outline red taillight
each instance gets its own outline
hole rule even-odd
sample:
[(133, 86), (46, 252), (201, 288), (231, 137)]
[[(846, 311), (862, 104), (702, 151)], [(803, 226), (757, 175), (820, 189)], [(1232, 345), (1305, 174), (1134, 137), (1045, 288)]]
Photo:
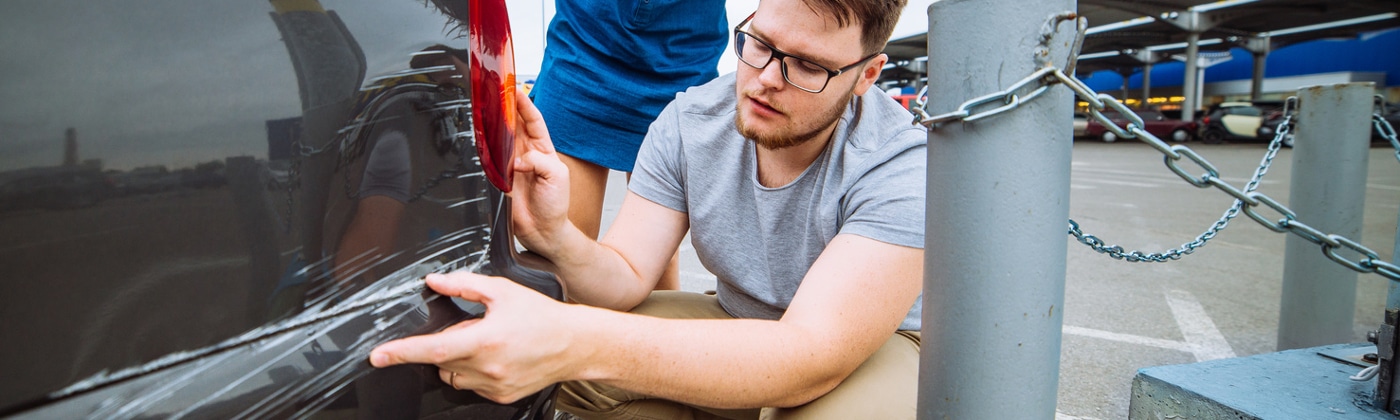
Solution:
[(1208, 116), (1206, 116), (1202, 118), (1202, 124), (1208, 125), (1210, 122), (1210, 117)]
[(492, 184), (504, 192), (510, 192), (512, 187), (514, 154), (514, 134), (516, 114), (513, 46), (505, 0), (476, 0), (471, 2), (469, 24), (469, 36), (470, 40), (473, 126), (478, 154), (485, 174)]

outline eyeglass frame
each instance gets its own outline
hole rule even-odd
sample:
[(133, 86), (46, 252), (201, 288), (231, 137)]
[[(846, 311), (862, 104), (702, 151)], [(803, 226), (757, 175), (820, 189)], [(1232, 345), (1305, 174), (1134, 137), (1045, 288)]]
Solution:
[[(765, 69), (775, 58), (780, 64), (780, 70), (786, 83), (803, 91), (815, 94), (822, 92), (828, 86), (831, 79), (858, 67), (883, 53), (883, 51), (878, 51), (859, 60), (854, 63), (836, 70), (832, 70), (813, 60), (782, 51), (761, 38), (740, 28), (749, 23), (756, 14), (755, 11), (734, 27), (734, 37), (735, 53), (739, 61), (756, 69)], [(788, 76), (788, 66), (784, 58), (791, 57), (811, 64), (827, 72), (827, 77), (820, 88), (814, 90), (797, 85)], [(740, 33), (770, 49), (770, 58), (760, 66), (750, 63), (744, 59), (739, 40)]]

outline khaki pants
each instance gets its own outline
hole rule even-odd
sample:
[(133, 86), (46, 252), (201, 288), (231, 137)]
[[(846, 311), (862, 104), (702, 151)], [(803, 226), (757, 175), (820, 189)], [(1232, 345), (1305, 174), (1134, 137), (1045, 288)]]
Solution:
[[(601, 419), (653, 419), (660, 420), (683, 419), (852, 419), (856, 418), (889, 419), (914, 418), (916, 410), (920, 331), (899, 331), (844, 381), (829, 393), (807, 404), (791, 408), (770, 408), (739, 410), (723, 410), (691, 406), (591, 382), (567, 382), (561, 387), (556, 401), (558, 408), (586, 420)], [(712, 319), (733, 318), (720, 307), (716, 296), (673, 291), (657, 291), (631, 312), (658, 317), (686, 319)]]

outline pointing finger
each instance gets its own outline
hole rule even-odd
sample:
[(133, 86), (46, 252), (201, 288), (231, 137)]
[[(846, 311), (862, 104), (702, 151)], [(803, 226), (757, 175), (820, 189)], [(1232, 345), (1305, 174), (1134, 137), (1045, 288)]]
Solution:
[(489, 307), (492, 299), (500, 290), (500, 282), (510, 282), (498, 277), (487, 276), (463, 270), (459, 270), (448, 274), (429, 274), (425, 279), (428, 287), (442, 295), (457, 297), (467, 300), (481, 303)]
[(370, 364), (377, 368), (411, 363), (422, 364), (440, 364), (451, 360), (467, 358), (471, 355), (467, 352), (471, 347), (464, 339), (463, 330), (459, 329), (427, 335), (409, 337), (384, 343), (372, 350), (370, 356)]

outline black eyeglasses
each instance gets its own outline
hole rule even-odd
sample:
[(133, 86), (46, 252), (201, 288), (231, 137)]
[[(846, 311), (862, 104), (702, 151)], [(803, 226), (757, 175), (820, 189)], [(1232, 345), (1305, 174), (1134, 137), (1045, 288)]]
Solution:
[(764, 69), (775, 57), (781, 64), (781, 71), (787, 83), (801, 90), (813, 93), (818, 93), (824, 90), (830, 79), (856, 68), (880, 54), (880, 51), (867, 56), (848, 66), (833, 70), (809, 60), (782, 51), (759, 38), (740, 29), (748, 23), (755, 15), (751, 14), (734, 28), (735, 36), (735, 53), (742, 62), (756, 69)]

